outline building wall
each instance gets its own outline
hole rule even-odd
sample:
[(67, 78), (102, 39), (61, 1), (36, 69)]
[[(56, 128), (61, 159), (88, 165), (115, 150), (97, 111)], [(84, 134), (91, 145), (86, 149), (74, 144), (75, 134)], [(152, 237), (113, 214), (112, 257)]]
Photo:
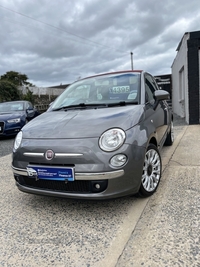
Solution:
[[(199, 63), (198, 61), (199, 64), (199, 93), (200, 91), (200, 46), (198, 51), (198, 55)], [(200, 105), (199, 107), (199, 119), (200, 117)], [(200, 92), (199, 94), (199, 104), (200, 102)]]
[(187, 43), (188, 45), (188, 84), (189, 92), (188, 90), (189, 96), (189, 124), (199, 124), (200, 120), (200, 113), (199, 115), (200, 107), (200, 103), (199, 98), (200, 94), (199, 73), (199, 57), (200, 37), (200, 31), (195, 31), (197, 32), (191, 32), (190, 34), (190, 38)]
[(187, 42), (191, 34), (187, 33), (183, 36), (183, 37), (177, 49), (177, 54), (172, 65), (172, 104), (173, 112), (183, 118), (185, 118), (186, 122), (189, 123), (189, 107), (188, 86), (188, 70), (187, 49)]
[(186, 122), (190, 124), (200, 124), (200, 51), (200, 31), (193, 32), (185, 33), (177, 49), (177, 55), (172, 65), (172, 73), (173, 95), (173, 109), (175, 113), (182, 117), (185, 117)]

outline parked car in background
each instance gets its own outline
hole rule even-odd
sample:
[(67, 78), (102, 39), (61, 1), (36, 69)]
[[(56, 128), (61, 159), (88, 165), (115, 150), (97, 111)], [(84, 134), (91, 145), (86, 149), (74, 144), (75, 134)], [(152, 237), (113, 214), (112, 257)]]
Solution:
[(19, 190), (30, 193), (53, 196), (84, 199), (106, 199), (138, 193), (142, 197), (150, 196), (155, 192), (161, 179), (162, 165), (160, 151), (164, 144), (173, 145), (173, 116), (166, 102), (169, 96), (168, 92), (159, 89), (152, 75), (143, 71), (123, 71), (121, 72), (107, 73), (86, 78), (78, 81), (69, 86), (51, 105), (48, 110), (33, 121), (27, 124), (17, 135), (14, 144), (12, 166), (15, 180)]
[(0, 103), (0, 137), (3, 136), (9, 136), (16, 135), (21, 129), (25, 124), (40, 114), (38, 110), (28, 101), (11, 101), (7, 102), (4, 102)]

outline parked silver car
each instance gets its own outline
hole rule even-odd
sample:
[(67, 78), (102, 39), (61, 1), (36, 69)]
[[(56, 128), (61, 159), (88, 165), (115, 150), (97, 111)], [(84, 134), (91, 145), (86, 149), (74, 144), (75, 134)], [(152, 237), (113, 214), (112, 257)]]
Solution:
[(162, 167), (160, 151), (164, 143), (170, 146), (173, 142), (173, 116), (166, 101), (169, 96), (168, 92), (159, 89), (152, 75), (143, 71), (121, 71), (123, 72), (108, 73), (94, 76), (79, 80), (72, 84), (53, 102), (48, 111), (27, 124), (16, 137), (13, 150), (12, 167), (16, 184), (20, 190), (29, 193), (70, 198), (89, 199), (108, 199), (137, 193), (144, 197), (152, 195), (156, 190), (161, 178)]

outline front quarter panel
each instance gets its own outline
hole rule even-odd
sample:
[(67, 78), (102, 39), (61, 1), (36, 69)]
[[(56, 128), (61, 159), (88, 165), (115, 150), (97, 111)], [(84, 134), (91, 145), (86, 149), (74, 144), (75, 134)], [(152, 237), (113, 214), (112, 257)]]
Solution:
[(126, 131), (126, 143), (128, 143), (137, 146), (141, 147), (145, 147), (146, 148), (148, 142), (149, 136), (150, 134), (151, 136), (152, 129), (149, 133), (148, 126), (147, 128), (144, 124), (144, 121), (142, 120), (139, 124)]

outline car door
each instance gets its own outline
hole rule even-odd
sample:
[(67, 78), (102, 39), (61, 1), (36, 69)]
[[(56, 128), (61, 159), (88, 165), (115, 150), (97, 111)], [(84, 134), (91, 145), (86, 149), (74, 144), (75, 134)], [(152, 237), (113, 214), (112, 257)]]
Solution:
[(29, 120), (33, 118), (34, 118), (35, 114), (35, 111), (32, 104), (33, 103), (27, 102), (25, 103), (25, 107), (27, 115), (27, 119)]
[(166, 108), (163, 101), (158, 102), (155, 100), (154, 93), (158, 89), (154, 79), (150, 74), (146, 73), (144, 74), (145, 84), (145, 116), (147, 124), (151, 125), (150, 128), (153, 129), (156, 134), (158, 143), (158, 145), (163, 145), (164, 141), (164, 137), (167, 130), (167, 113), (165, 109)]

